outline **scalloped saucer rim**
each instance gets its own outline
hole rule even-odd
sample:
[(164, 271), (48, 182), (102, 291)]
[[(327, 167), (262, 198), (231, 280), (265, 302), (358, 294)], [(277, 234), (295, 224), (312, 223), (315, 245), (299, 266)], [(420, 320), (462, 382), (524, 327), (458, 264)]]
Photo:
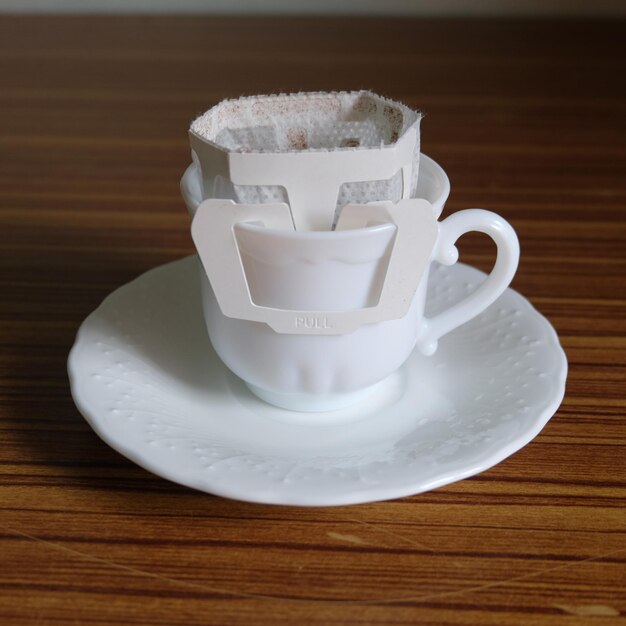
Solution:
[[(150, 270), (110, 294), (82, 323), (68, 359), (71, 392), (77, 408), (100, 438), (123, 455), (156, 475), (208, 493), (258, 503), (324, 506), (362, 503), (410, 496), (477, 474), (499, 463), (534, 439), (559, 407), (565, 392), (567, 360), (552, 326), (525, 298), (510, 288), (482, 315), (442, 339), (438, 352), (430, 358), (414, 352), (404, 366), (382, 384), (375, 397), (342, 411), (363, 413), (363, 418), (329, 426), (283, 422), (280, 410), (259, 400), (223, 365), (210, 346), (201, 314), (196, 257), (188, 257)], [(460, 263), (452, 267), (436, 266), (430, 276), (429, 301), (431, 312), (461, 297), (484, 277), (484, 273)]]

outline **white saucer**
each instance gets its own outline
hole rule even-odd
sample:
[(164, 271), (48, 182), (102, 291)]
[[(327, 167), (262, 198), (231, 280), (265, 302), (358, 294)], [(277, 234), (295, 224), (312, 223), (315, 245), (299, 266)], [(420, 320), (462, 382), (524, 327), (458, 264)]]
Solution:
[[(72, 394), (80, 411), (102, 439), (125, 456), (154, 473), (181, 484), (215, 494), (248, 501), (312, 506), (349, 504), (395, 498), (426, 491), (475, 474), (493, 466), (531, 441), (555, 412), (564, 396), (567, 362), (553, 327), (520, 295), (509, 289), (485, 313), (442, 339), (437, 354), (427, 358), (415, 351), (403, 368), (383, 383), (373, 397), (342, 411), (347, 423), (331, 425), (287, 423), (284, 417), (298, 417), (255, 398), (242, 382), (226, 369), (211, 348), (202, 318), (196, 257), (190, 257), (153, 269), (110, 295), (82, 324), (68, 361)], [(429, 290), (429, 315), (461, 298), (485, 277), (483, 273), (459, 263), (453, 267), (433, 266)]]

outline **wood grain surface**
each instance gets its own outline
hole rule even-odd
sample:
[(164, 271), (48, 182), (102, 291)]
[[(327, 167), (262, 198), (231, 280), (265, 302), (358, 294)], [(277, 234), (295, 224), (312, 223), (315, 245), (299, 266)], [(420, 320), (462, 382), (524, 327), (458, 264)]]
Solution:
[[(610, 625), (622, 623), (626, 614), (626, 458), (626, 24), (622, 21), (417, 21), (398, 19), (3, 17), (0, 21), (0, 429), (0, 623), (4, 626), (55, 624), (255, 624)], [(92, 431), (71, 402), (65, 362), (79, 324), (109, 292), (148, 269), (194, 251), (177, 183), (190, 158), (186, 132), (192, 118), (223, 98), (255, 93), (370, 88), (423, 110), (422, 148), (446, 168), (453, 186), (446, 213), (475, 205), (498, 211), (517, 228), (523, 255), (514, 284), (556, 327), (571, 364), (566, 397), (558, 412), (534, 442), (497, 466), (473, 478), (425, 494), (394, 501), (349, 507), (311, 509), (244, 504), (196, 492), (153, 476), (110, 449)], [(462, 243), (462, 260), (488, 270), (494, 254), (486, 239), (468, 237)]]

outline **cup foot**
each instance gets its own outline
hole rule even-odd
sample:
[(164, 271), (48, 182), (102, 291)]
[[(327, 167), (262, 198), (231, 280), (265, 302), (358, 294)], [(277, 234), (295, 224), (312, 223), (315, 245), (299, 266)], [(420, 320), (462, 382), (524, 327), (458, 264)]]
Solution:
[(373, 394), (381, 385), (384, 380), (373, 385), (357, 391), (346, 393), (325, 394), (289, 393), (273, 392), (259, 387), (250, 383), (245, 383), (249, 390), (260, 399), (269, 404), (288, 411), (308, 413), (324, 413), (342, 410), (357, 404)]

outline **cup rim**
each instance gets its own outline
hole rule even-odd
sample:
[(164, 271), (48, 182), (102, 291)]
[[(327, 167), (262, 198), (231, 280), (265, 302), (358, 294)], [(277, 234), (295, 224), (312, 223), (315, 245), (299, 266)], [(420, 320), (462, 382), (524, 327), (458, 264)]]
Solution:
[[(348, 240), (361, 237), (367, 234), (372, 235), (386, 233), (391, 229), (395, 229), (395, 225), (390, 223), (377, 224), (355, 229), (335, 231), (305, 231), (283, 230), (261, 226), (252, 222), (243, 222), (238, 224), (238, 228), (243, 228), (247, 231), (290, 240), (303, 240), (322, 241), (331, 238), (337, 241)], [(433, 204), (436, 217), (438, 218), (450, 193), (450, 184), (449, 179), (445, 171), (435, 160), (420, 152), (420, 162), (419, 173), (430, 179), (434, 179), (441, 187), (440, 191)], [(190, 181), (197, 169), (192, 162), (186, 169), (181, 178), (180, 187), (182, 195), (192, 216), (202, 201), (190, 186)], [(418, 194), (420, 185), (420, 178), (418, 174)]]
[(327, 241), (331, 238), (333, 241), (340, 242), (346, 240), (359, 239), (365, 236), (376, 236), (389, 233), (397, 228), (393, 223), (387, 222), (354, 229), (327, 231), (306, 231), (286, 230), (261, 226), (252, 222), (241, 222), (236, 225), (236, 228), (252, 233), (262, 234), (268, 237), (279, 239), (315, 241)]

